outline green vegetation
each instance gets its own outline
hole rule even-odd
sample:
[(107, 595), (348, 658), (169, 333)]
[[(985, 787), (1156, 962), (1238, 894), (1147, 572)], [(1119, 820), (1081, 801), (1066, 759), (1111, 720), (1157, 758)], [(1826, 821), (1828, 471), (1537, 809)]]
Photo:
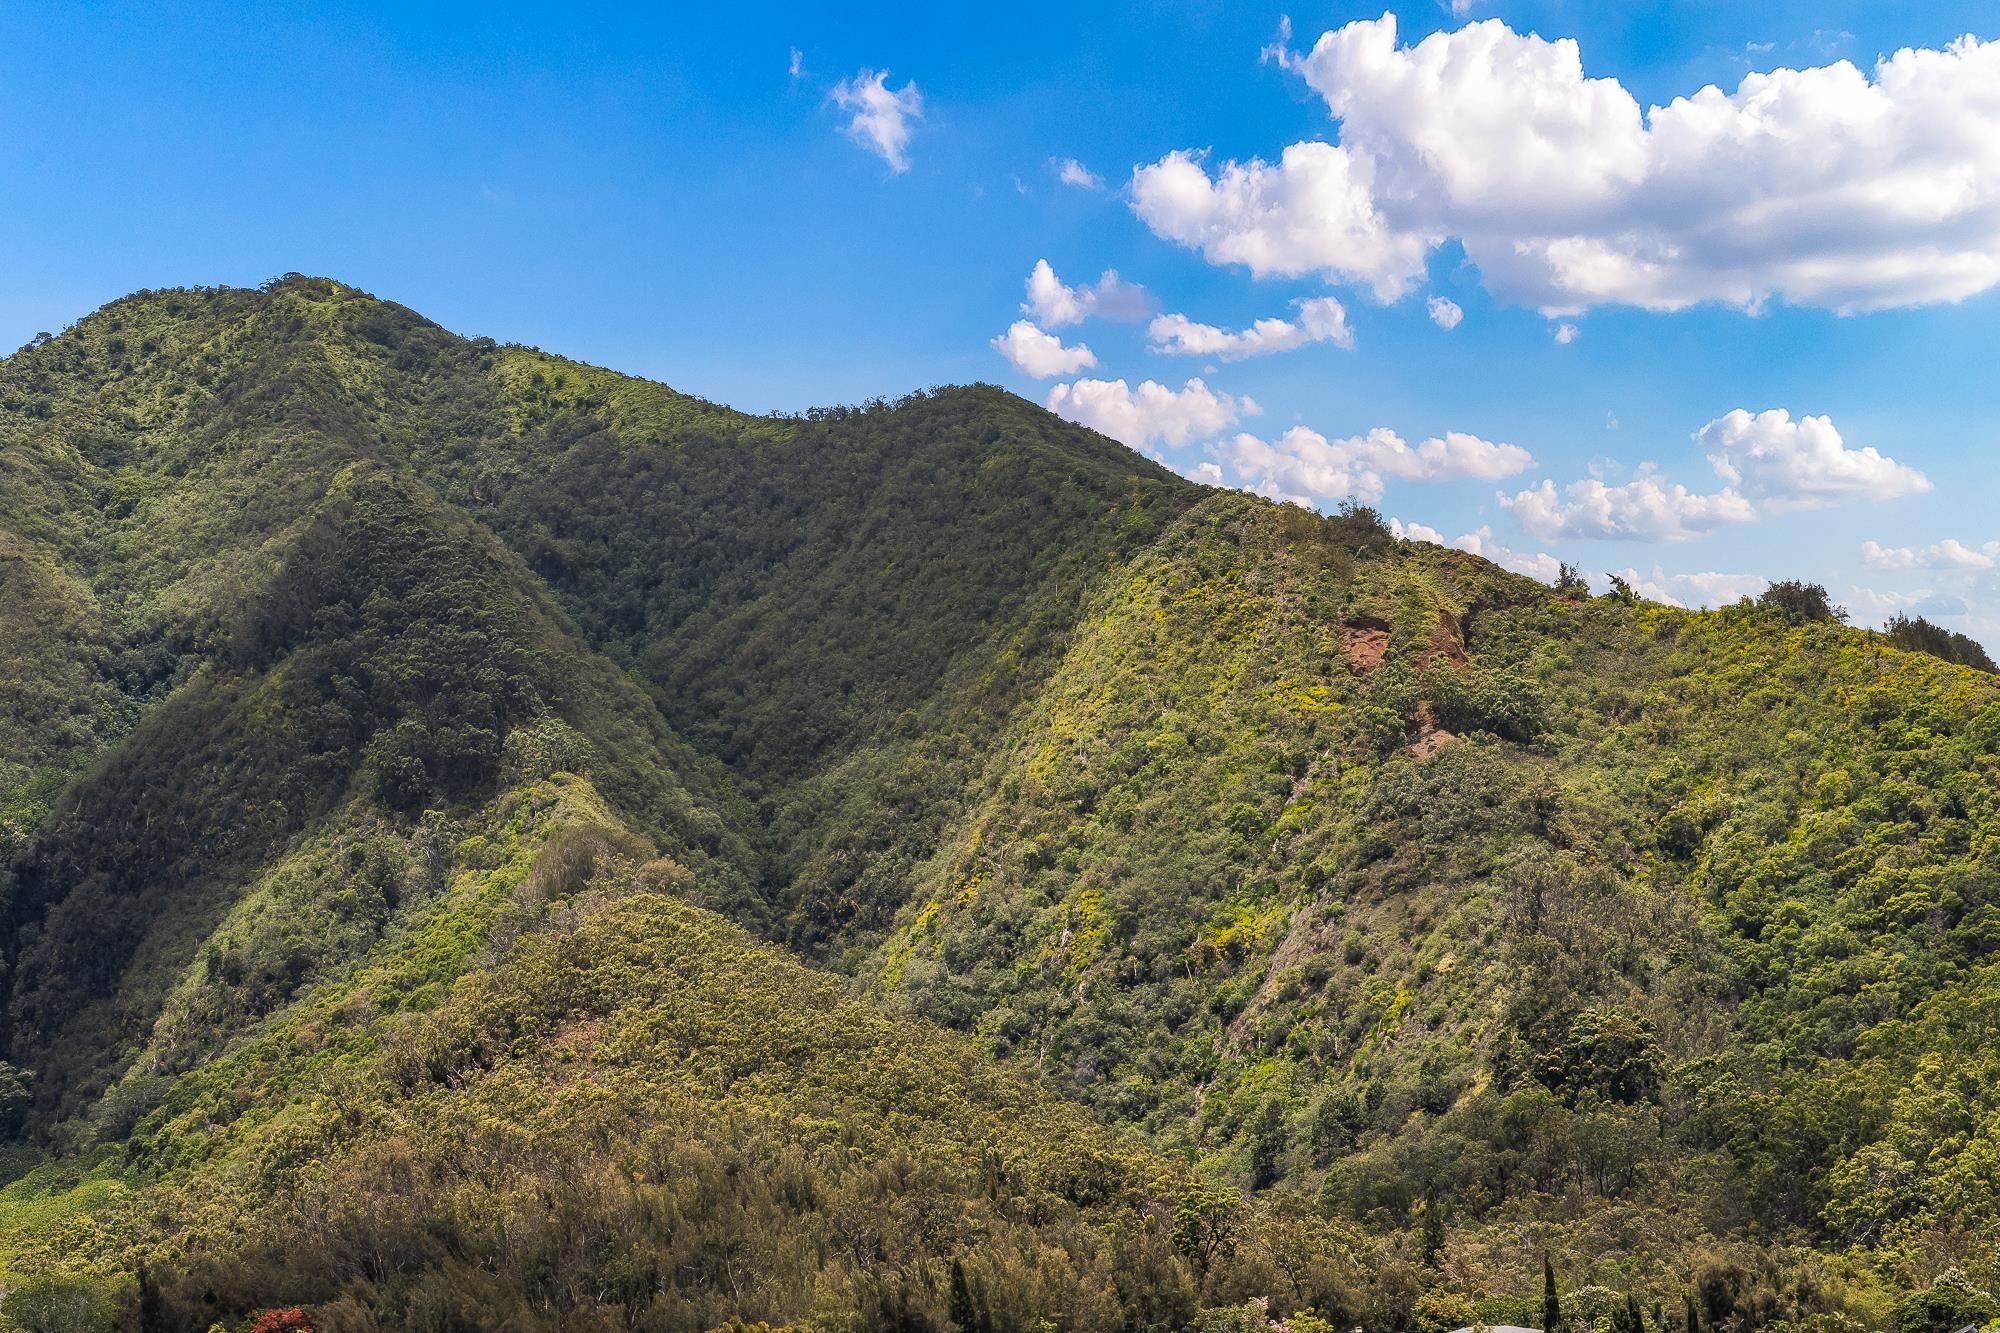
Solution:
[(1922, 652), (1991, 673), (2000, 673), (2000, 669), (1982, 645), (1961, 633), (1946, 630), (1918, 616), (1906, 616), (1899, 613), (1888, 622), (1885, 632), (1891, 643), (1905, 650)]
[(800, 418), (758, 418), (528, 349), (466, 339), (337, 283), (293, 276), (263, 289), (138, 293), (0, 364), (0, 1134), (0, 1328), (711, 1329), (736, 1321), (846, 1328), (1450, 1329), (1483, 1321), (1619, 1333), (1695, 1328), (1946, 1333), (2000, 1311), (2000, 682), (1981, 647), (1916, 619), (1862, 632), (1809, 583), (1701, 614), (1514, 577), (1466, 554), (1395, 540), (1367, 509), (1328, 517), (1197, 487), (993, 388), (950, 389)]
[[(513, 789), (469, 816), (433, 897), (401, 917), (371, 958), (304, 990), (280, 1016), (250, 1025), (229, 1048), (158, 1084), (150, 1105), (85, 1180), (18, 1200), (4, 1216), (45, 1215), (9, 1258), (14, 1316), (59, 1290), (114, 1310), (146, 1294), (159, 1327), (198, 1327), (273, 1306), (302, 1305), (325, 1327), (428, 1327), (451, 1311), (477, 1311), (476, 1326), (561, 1329), (709, 1328), (732, 1318), (812, 1321), (829, 1327), (942, 1326), (954, 1293), (997, 1327), (1054, 1317), (1073, 1327), (1188, 1323), (1204, 1300), (1227, 1303), (1277, 1284), (1304, 1305), (1355, 1310), (1370, 1298), (1357, 1233), (1228, 1200), (1202, 1245), (1178, 1238), (1171, 1220), (1199, 1190), (1186, 1168), (1158, 1159), (948, 1037), (842, 998), (834, 982), (675, 895), (690, 873), (623, 828), (583, 780), (559, 775)], [(1315, 1257), (1280, 1280), (1275, 1265), (1309, 1247)]]

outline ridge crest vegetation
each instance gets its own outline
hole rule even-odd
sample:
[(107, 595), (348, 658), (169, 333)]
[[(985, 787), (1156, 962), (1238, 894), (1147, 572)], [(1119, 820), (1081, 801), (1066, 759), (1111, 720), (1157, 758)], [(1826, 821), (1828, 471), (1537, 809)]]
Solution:
[(0, 363), (0, 1327), (27, 1329), (713, 1329), (1352, 1328), (1433, 1333), (1484, 1323), (1614, 1329), (1949, 1332), (2000, 1314), (2000, 680), (1981, 645), (1915, 618), (1864, 632), (1806, 583), (1705, 613), (1530, 582), (1467, 554), (1395, 539), (1368, 509), (1322, 516), (1198, 485), (989, 385), (763, 418), (529, 348), (465, 338), (339, 282), (291, 274), (264, 287), (137, 292)]

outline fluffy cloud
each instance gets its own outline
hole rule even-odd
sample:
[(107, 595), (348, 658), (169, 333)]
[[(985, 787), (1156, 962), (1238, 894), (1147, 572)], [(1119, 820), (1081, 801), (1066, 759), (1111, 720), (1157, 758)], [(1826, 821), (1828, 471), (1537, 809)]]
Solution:
[(1373, 503), (1381, 498), (1387, 478), (1426, 483), (1470, 478), (1490, 480), (1517, 473), (1533, 465), (1532, 455), (1515, 445), (1491, 443), (1473, 435), (1455, 432), (1424, 440), (1412, 449), (1395, 431), (1380, 427), (1358, 436), (1332, 440), (1303, 426), (1290, 428), (1273, 443), (1244, 432), (1223, 446), (1222, 455), (1253, 488), (1274, 488), (1289, 497), (1306, 496), (1322, 501), (1352, 499)]
[(1392, 535), (1399, 539), (1426, 542), (1444, 546), (1447, 542), (1439, 530), (1419, 522), (1404, 523), (1397, 517), (1391, 516), (1388, 521)]
[(1304, 77), (1340, 122), (1340, 144), (1295, 143), (1275, 162), (1222, 163), (1212, 175), (1195, 153), (1176, 152), (1134, 172), (1133, 208), (1156, 233), (1257, 273), (1317, 273), (1369, 287), (1385, 301), (1408, 289), (1434, 246), (1455, 236), (1496, 296), (1558, 315), (1614, 303), (1667, 311), (1710, 300), (1753, 310), (1772, 298), (1845, 312), (1962, 299), (2000, 283), (2000, 45), (1965, 37), (1940, 49), (1903, 49), (1863, 70), (1848, 62), (1746, 75), (1731, 93), (1712, 86), (1645, 110), (1616, 79), (1586, 77), (1578, 43), (1517, 33), (1496, 18), (1401, 46), (1393, 14), (1326, 32), (1304, 55), (1278, 48), (1278, 60)]
[(1062, 161), (1058, 168), (1058, 178), (1062, 184), (1090, 190), (1102, 189), (1103, 179), (1072, 157)]
[(1553, 332), (1553, 341), (1559, 345), (1566, 345), (1573, 342), (1579, 336), (1579, 331), (1576, 325), (1566, 322), (1558, 325)]
[[(1761, 576), (1712, 572), (1668, 574), (1656, 564), (1648, 574), (1631, 567), (1609, 572), (1625, 580), (1641, 597), (1675, 606), (1707, 606), (1735, 602), (1738, 598), (1758, 592), (1769, 582)], [(1520, 551), (1495, 541), (1490, 528), (1483, 526), (1448, 543), (1438, 530), (1417, 522), (1406, 524), (1392, 517), (1390, 527), (1396, 537), (1448, 546), (1480, 556), (1506, 569), (1554, 585), (1563, 570), (1563, 561), (1548, 552)], [(1609, 586), (1609, 574), (1599, 574), (1594, 580), (1600, 592)]]
[(1993, 569), (2000, 560), (2000, 541), (1989, 541), (1975, 548), (1949, 538), (1923, 548), (1887, 547), (1873, 540), (1865, 541), (1860, 549), (1864, 562), (1874, 567), (1893, 571), (1932, 570), (1973, 572)]
[[(1762, 590), (1769, 581), (1761, 576), (1710, 572), (1667, 574), (1656, 564), (1648, 574), (1632, 567), (1609, 572), (1623, 580), (1643, 598), (1677, 607), (1693, 606), (1704, 607), (1729, 603)], [(1608, 575), (1594, 580), (1601, 592), (1610, 585)]]
[(1026, 282), (1026, 299), (1020, 309), (1044, 326), (1054, 328), (1078, 323), (1093, 316), (1114, 320), (1129, 321), (1144, 318), (1151, 308), (1143, 287), (1123, 281), (1115, 270), (1105, 270), (1095, 285), (1073, 287), (1062, 283), (1046, 259), (1037, 261)]
[(1560, 494), (1552, 481), (1544, 479), (1538, 487), (1498, 498), (1529, 533), (1544, 541), (1583, 538), (1647, 541), (1686, 541), (1728, 524), (1755, 520), (1756, 509), (1732, 489), (1704, 496), (1677, 484), (1670, 485), (1648, 469), (1631, 482), (1613, 486), (1594, 478), (1572, 482)]
[(1366, 437), (1371, 441), (1384, 435), (1383, 447), (1374, 451), (1373, 460), (1383, 471), (1407, 480), (1429, 482), (1462, 479), (1494, 480), (1524, 471), (1535, 464), (1530, 452), (1512, 444), (1490, 442), (1463, 432), (1446, 432), (1443, 436), (1427, 439), (1411, 451), (1392, 433), (1377, 430)]
[(1180, 150), (1134, 172), (1131, 191), (1133, 210), (1157, 234), (1201, 251), (1214, 264), (1244, 264), (1256, 275), (1295, 276), (1316, 271), (1331, 280), (1367, 285), (1383, 303), (1396, 299), (1423, 275), (1427, 252), (1444, 237), (1442, 232), (1398, 230), (1375, 208), (1372, 161), (1323, 142), (1303, 142), (1286, 147), (1279, 162), (1226, 163), (1212, 179), (1196, 154)]
[(1447, 546), (1479, 556), (1513, 572), (1553, 585), (1561, 572), (1563, 562), (1547, 552), (1521, 552), (1494, 541), (1490, 528), (1484, 526), (1448, 542), (1440, 531), (1425, 524), (1414, 522), (1406, 524), (1393, 517), (1388, 521), (1391, 531), (1398, 538)]
[(886, 87), (887, 71), (863, 70), (851, 79), (840, 82), (830, 95), (837, 106), (854, 114), (845, 129), (850, 136), (882, 157), (895, 174), (907, 171), (910, 165), (906, 150), (913, 132), (913, 121), (923, 118), (922, 96), (913, 80), (894, 92)]
[(1350, 441), (1332, 442), (1305, 427), (1293, 427), (1273, 443), (1247, 433), (1239, 434), (1222, 448), (1222, 454), (1252, 491), (1275, 498), (1332, 500), (1355, 499), (1372, 502), (1381, 498), (1383, 482), (1380, 474), (1368, 468), (1345, 447)]
[[(1728, 524), (1755, 520), (1760, 509), (1770, 513), (1825, 506), (1849, 499), (1886, 499), (1930, 489), (1928, 478), (1871, 448), (1849, 449), (1829, 418), (1808, 416), (1795, 420), (1783, 409), (1753, 414), (1737, 408), (1693, 434), (1725, 487), (1707, 495), (1667, 481), (1648, 462), (1632, 481), (1614, 486), (1594, 478), (1573, 482), (1561, 491), (1546, 478), (1536, 488), (1498, 497), (1528, 531), (1541, 539), (1589, 538), (1642, 541), (1686, 541)], [(1899, 558), (1898, 553), (1869, 542), (1885, 561)]]
[(1190, 378), (1179, 391), (1148, 379), (1133, 390), (1124, 379), (1112, 380), (1083, 379), (1053, 387), (1046, 401), (1047, 409), (1138, 449), (1155, 442), (1175, 447), (1216, 434), (1236, 422), (1240, 415), (1255, 415), (1255, 403), (1211, 390), (1200, 378)]
[(1355, 343), (1343, 306), (1335, 299), (1322, 297), (1298, 301), (1296, 322), (1275, 318), (1258, 319), (1249, 329), (1231, 331), (1189, 320), (1182, 314), (1164, 314), (1153, 319), (1147, 332), (1157, 351), (1234, 361), (1327, 341), (1348, 349)]
[(1433, 296), (1428, 299), (1427, 305), (1429, 316), (1439, 327), (1448, 331), (1454, 329), (1463, 321), (1463, 310), (1458, 304), (1445, 297)]
[(1847, 448), (1829, 416), (1801, 416), (1796, 420), (1782, 408), (1754, 414), (1738, 408), (1693, 432), (1718, 474), (1775, 513), (1790, 508), (1817, 508), (1852, 498), (1886, 500), (1931, 489), (1929, 477), (1871, 448)]
[[(1723, 605), (1759, 593), (1768, 585), (1769, 580), (1761, 575), (1708, 571), (1663, 576), (1689, 595), (1691, 604), (1699, 606)], [(1656, 565), (1655, 576), (1660, 575)]]
[(1885, 500), (1932, 489), (1929, 480), (1920, 472), (1900, 464), (1871, 447), (1850, 449), (1827, 416), (1806, 416), (1794, 421), (1785, 410), (1770, 410), (1754, 414), (1738, 408), (1704, 426), (1695, 436), (1721, 478), (1773, 512), (1823, 506), (1851, 498)]
[(991, 340), (991, 345), (1018, 369), (1037, 379), (1070, 374), (1096, 365), (1096, 358), (1087, 346), (1080, 344), (1073, 347), (1064, 347), (1059, 338), (1040, 329), (1028, 320), (1020, 320), (1013, 323), (1004, 334)]
[(1511, 571), (1550, 584), (1555, 582), (1561, 571), (1562, 561), (1547, 552), (1522, 552), (1495, 541), (1489, 528), (1483, 526), (1473, 532), (1463, 534), (1452, 543), (1454, 547), (1482, 557)]

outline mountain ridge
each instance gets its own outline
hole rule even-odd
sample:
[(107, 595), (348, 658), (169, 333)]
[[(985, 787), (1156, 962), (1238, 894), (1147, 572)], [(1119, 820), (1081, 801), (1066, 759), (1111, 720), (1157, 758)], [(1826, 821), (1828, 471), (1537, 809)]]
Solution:
[[(2000, 689), (1992, 677), (1836, 624), (1786, 596), (1699, 613), (1545, 587), (1464, 553), (1397, 539), (1366, 509), (1327, 516), (1199, 486), (1009, 394), (979, 385), (788, 418), (759, 418), (537, 351), (466, 338), (339, 283), (293, 275), (263, 288), (135, 293), (0, 365), (0, 624), (28, 645), (0, 678), (0, 855), (6, 970), (0, 1111), (35, 1164), (0, 1194), (0, 1318), (36, 1328), (48, 1303), (183, 1328), (299, 1301), (331, 1328), (463, 1325), (710, 1327), (731, 1315), (843, 1327), (1173, 1326), (1245, 1318), (1243, 1300), (1396, 1330), (1536, 1320), (1544, 1250), (1586, 1291), (1697, 1292), (1711, 1324), (1932, 1329), (1987, 1302), (1999, 1118), (1989, 1074), (2000, 906)], [(698, 1062), (723, 1049), (880, 1109), (873, 1066), (976, 1091), (860, 1150), (878, 1194), (986, 1219), (942, 1240), (896, 1210), (858, 1226), (899, 1240), (859, 1250), (802, 1194), (760, 1224), (799, 1245), (804, 1264), (685, 1251), (687, 1236), (775, 1205), (753, 1182), (785, 1167), (764, 1139), (721, 1178), (670, 1163), (745, 1151), (728, 1098), (701, 1090)], [(377, 1056), (393, 1033), (448, 1032), (473, 1012), (541, 1015), (472, 1068), (431, 1040), (436, 1112), (504, 1139), (538, 1123), (558, 1155), (590, 1151), (547, 1119), (612, 1046), (679, 1081), (585, 1080), (628, 1127), (692, 1116), (646, 1189), (701, 1178), (704, 1201), (566, 1195), (576, 1244), (532, 1261), (484, 1224), (535, 1177), (485, 1178), (402, 1117), (413, 1074)], [(315, 1128), (262, 1186), (222, 1164), (268, 1117)], [(352, 1258), (404, 1225), (410, 1207), (455, 1238), (407, 1270)], [(778, 943), (841, 977), (840, 1019), (881, 1034), (857, 1068), (810, 1019), (835, 991)], [(401, 1202), (310, 1239), (327, 1175)], [(1123, 1166), (1079, 1168), (1006, 1122), (1049, 1115)], [(774, 1012), (741, 968), (785, 975), (787, 1037), (730, 1033), (719, 1015)], [(753, 1119), (802, 1126), (810, 1103), (751, 1084)], [(976, 1168), (980, 1138), (1011, 1143), (1025, 1177)], [(632, 1233), (631, 1270), (605, 1268), (611, 1216)], [(449, 1205), (396, 1184), (427, 1171), (456, 1179)], [(936, 1181), (913, 1192), (903, 1166), (935, 1143)], [(1094, 1307), (1084, 1293), (1122, 1266), (1141, 1274)], [(618, 932), (650, 934), (652, 953), (606, 952)], [(825, 1192), (862, 1180), (826, 1159)]]

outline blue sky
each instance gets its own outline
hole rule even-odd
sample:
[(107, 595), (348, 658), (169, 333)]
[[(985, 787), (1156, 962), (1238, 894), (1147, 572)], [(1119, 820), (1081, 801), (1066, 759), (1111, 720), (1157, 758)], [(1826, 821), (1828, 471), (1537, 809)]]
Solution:
[[(460, 331), (535, 344), (757, 411), (854, 400), (948, 382), (991, 380), (1112, 431), (1181, 470), (1329, 506), (1350, 498), (1531, 571), (1558, 557), (1692, 603), (1793, 575), (1821, 580), (1867, 624), (1902, 606), (2000, 645), (2000, 525), (1989, 502), (2000, 435), (2000, 58), (1958, 37), (2000, 38), (1990, 5), (1495, 3), (1465, 6), (1367, 7), (1038, 5), (706, 8), (572, 16), (523, 7), (107, 7), (16, 5), (0, 11), (0, 344), (14, 346), (139, 286), (258, 282), (289, 269), (331, 275), (403, 302)], [(1019, 320), (1064, 369), (1037, 378), (992, 345)], [(1038, 260), (1063, 288), (1022, 308)], [(1109, 269), (1122, 281), (1095, 309), (1084, 291)], [(1433, 297), (1458, 307), (1454, 328), (1433, 321)], [(1175, 355), (1174, 326), (1210, 350)], [(1097, 182), (1059, 178), (1072, 159)]]

